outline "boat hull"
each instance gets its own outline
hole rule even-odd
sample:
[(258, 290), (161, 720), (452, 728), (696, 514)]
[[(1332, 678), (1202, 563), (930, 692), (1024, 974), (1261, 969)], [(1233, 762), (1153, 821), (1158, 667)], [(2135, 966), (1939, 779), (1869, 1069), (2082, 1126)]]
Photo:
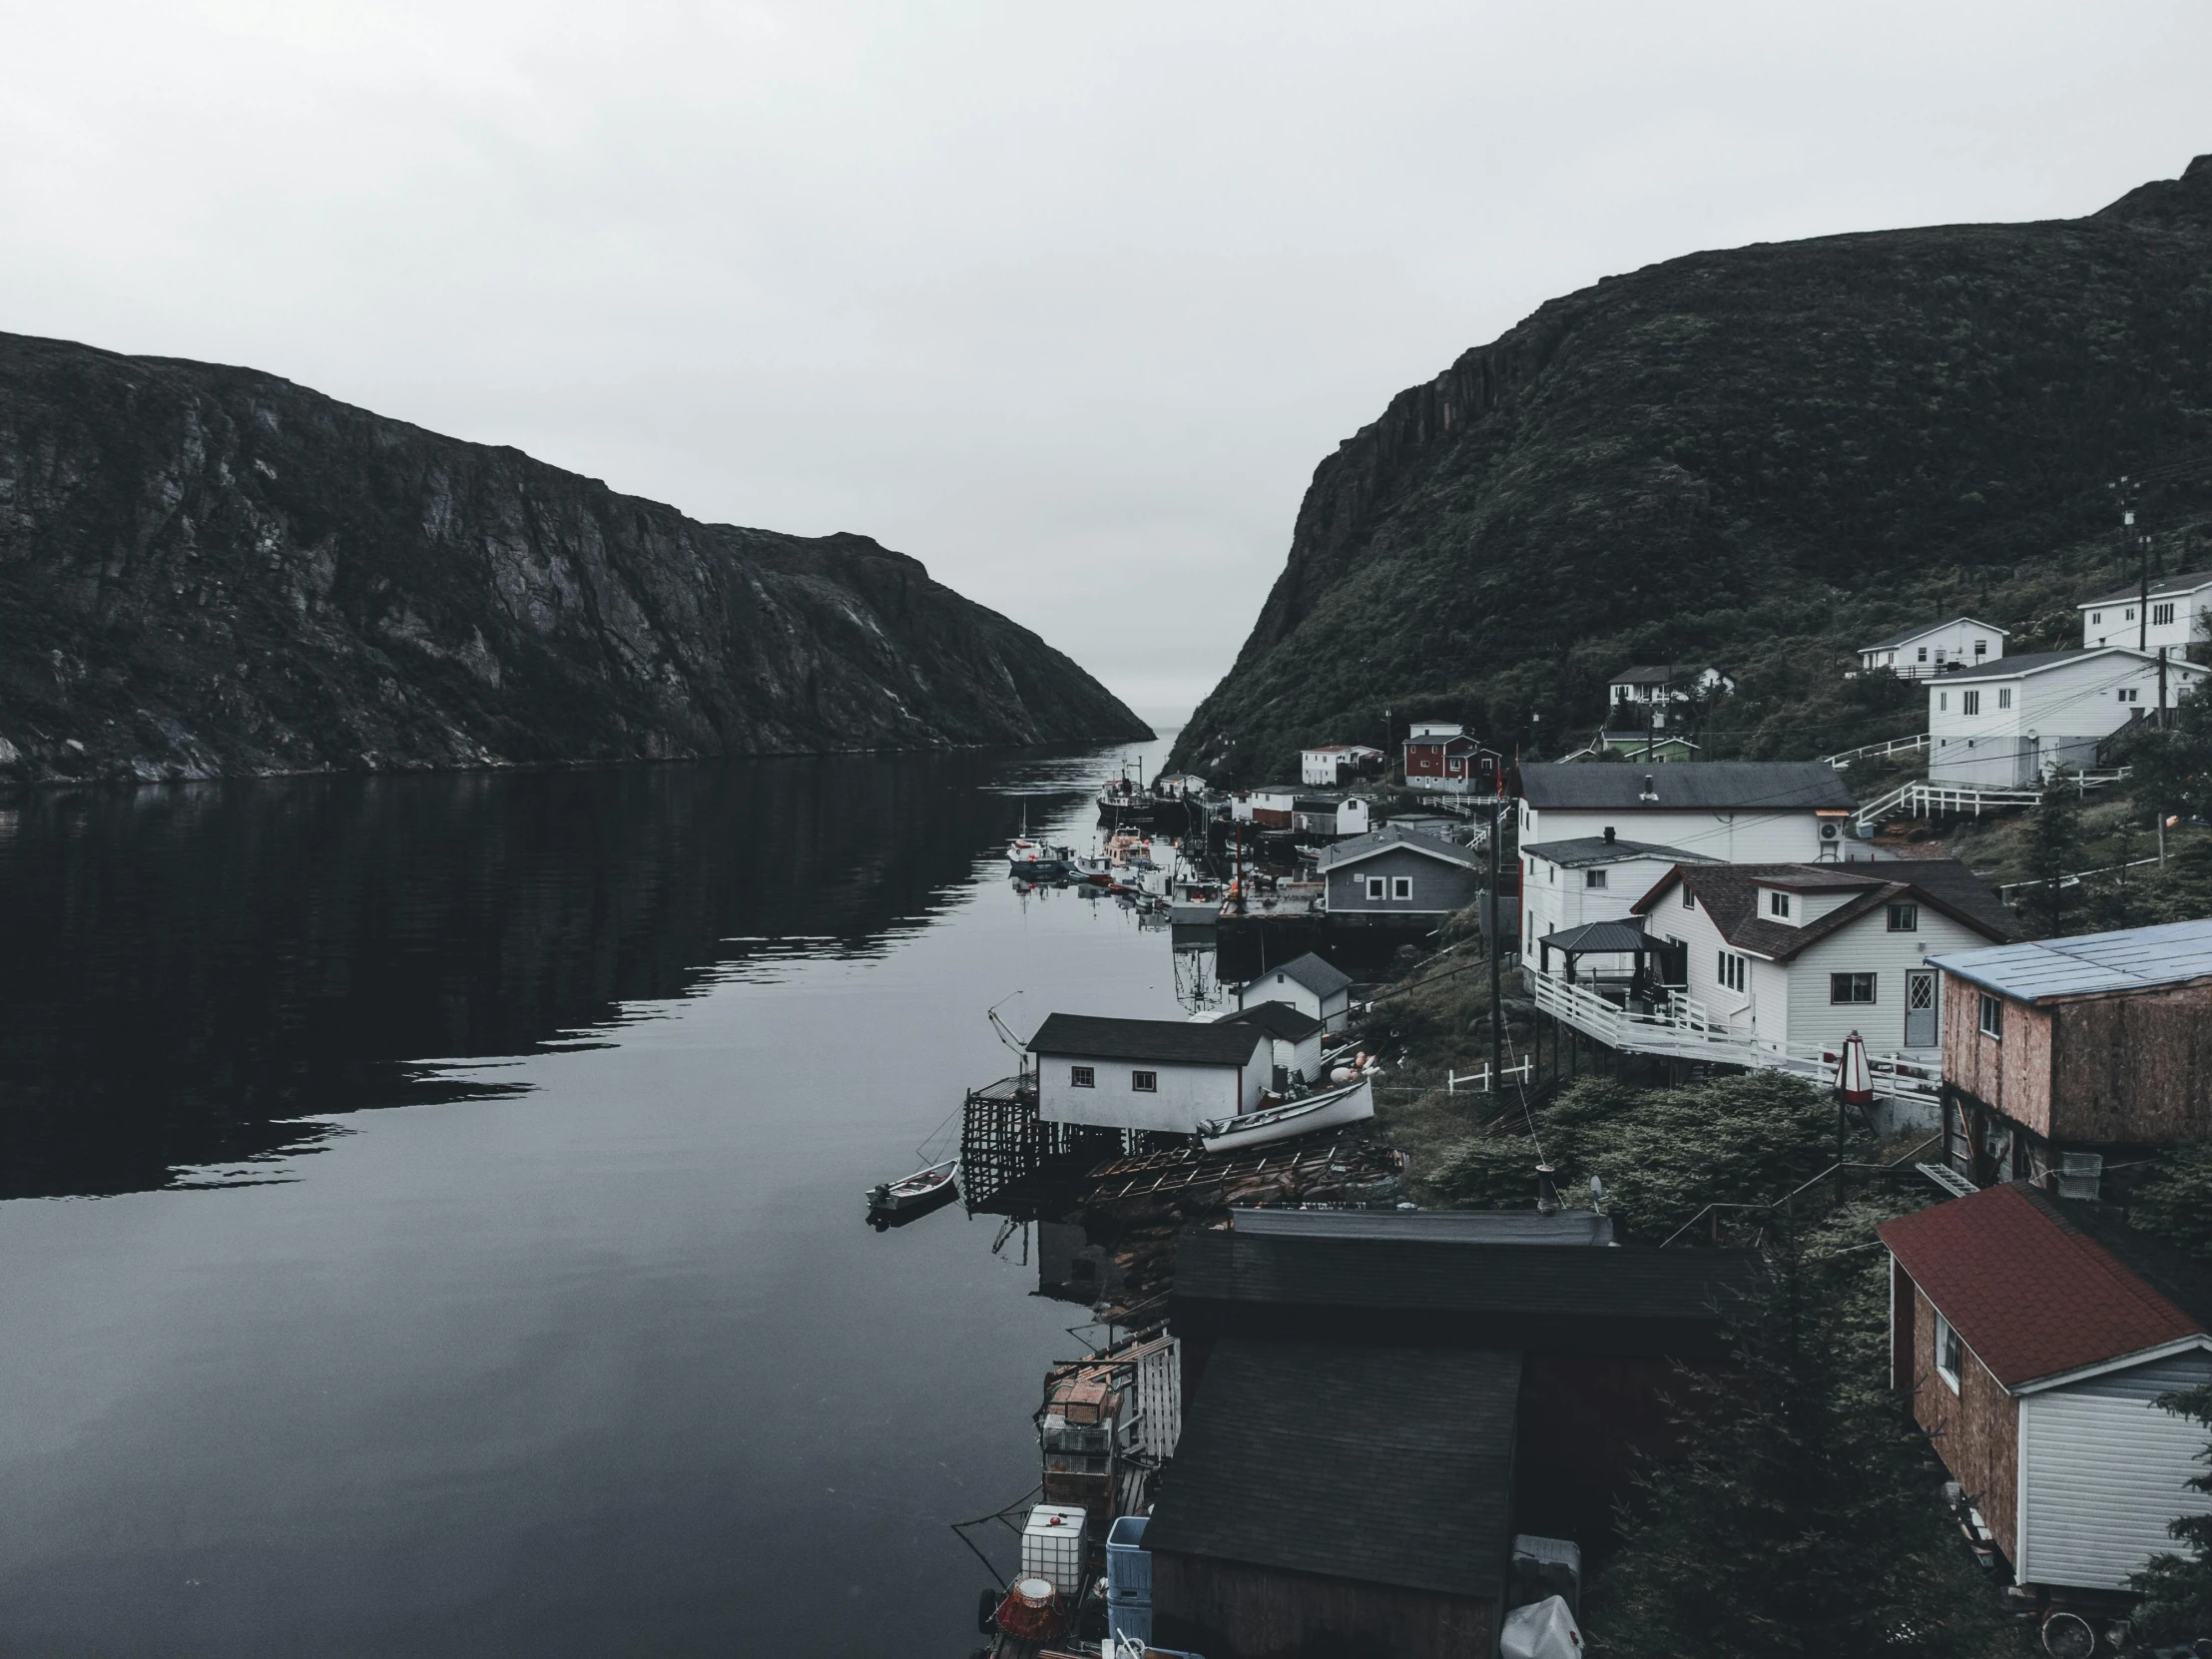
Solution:
[(1372, 1079), (1363, 1077), (1358, 1082), (1280, 1107), (1201, 1125), (1200, 1136), (1204, 1151), (1213, 1152), (1267, 1144), (1371, 1119), (1374, 1114)]

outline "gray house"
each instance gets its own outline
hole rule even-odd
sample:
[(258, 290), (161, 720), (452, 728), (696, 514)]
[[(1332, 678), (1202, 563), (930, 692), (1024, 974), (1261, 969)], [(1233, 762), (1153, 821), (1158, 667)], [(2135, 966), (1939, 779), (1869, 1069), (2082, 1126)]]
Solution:
[(1388, 824), (1379, 830), (1332, 846), (1323, 853), (1319, 866), (1326, 884), (1326, 910), (1333, 924), (1382, 926), (1417, 924), (1430, 927), (1473, 902), (1478, 893), (1480, 859), (1472, 850)]

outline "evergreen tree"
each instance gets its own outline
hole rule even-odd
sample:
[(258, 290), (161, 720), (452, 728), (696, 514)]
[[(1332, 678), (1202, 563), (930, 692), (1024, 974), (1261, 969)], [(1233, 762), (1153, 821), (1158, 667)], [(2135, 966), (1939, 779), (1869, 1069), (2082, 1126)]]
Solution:
[[(2132, 1576), (2132, 1586), (2145, 1596), (2130, 1618), (2131, 1629), (2138, 1638), (2154, 1644), (2182, 1643), (2212, 1634), (2212, 1515), (2193, 1515), (2175, 1519), (2168, 1527), (2171, 1535), (2188, 1546), (2188, 1553), (2163, 1553), (2152, 1557), (2145, 1571)], [(2212, 1383), (2162, 1396), (2157, 1403), (2168, 1410), (2212, 1427)], [(2208, 1471), (2189, 1478), (2187, 1485), (2196, 1491), (2212, 1493), (2212, 1444), (2197, 1455)]]
[(2061, 934), (2069, 899), (2068, 891), (2060, 885), (2061, 879), (2082, 869), (2083, 843), (2073, 798), (2054, 782), (2044, 791), (2032, 823), (2027, 861), (2029, 873), (2037, 884), (2029, 889), (2028, 911), (2047, 937)]
[[(1735, 1338), (1735, 1375), (1689, 1384), (1677, 1406), (1686, 1459), (1649, 1468), (1621, 1550), (1593, 1585), (1585, 1633), (1602, 1659), (1858, 1659), (1877, 1652), (1901, 1659), (1940, 1659), (2016, 1651), (1986, 1588), (1965, 1558), (1935, 1494), (1941, 1476), (1923, 1438), (1883, 1387), (1867, 1285), (1870, 1257), (1858, 1250), (1806, 1249), (1787, 1227), (1774, 1239), (1771, 1287)], [(1828, 1241), (1866, 1227), (1824, 1229)]]

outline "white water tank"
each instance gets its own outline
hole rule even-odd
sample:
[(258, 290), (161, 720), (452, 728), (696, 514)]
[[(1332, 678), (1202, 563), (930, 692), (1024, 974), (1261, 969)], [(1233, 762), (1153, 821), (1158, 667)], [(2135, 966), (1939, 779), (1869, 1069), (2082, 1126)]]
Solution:
[(1086, 1512), (1085, 1508), (1039, 1504), (1032, 1509), (1022, 1535), (1021, 1574), (1048, 1579), (1064, 1598), (1074, 1601), (1084, 1583), (1085, 1532)]

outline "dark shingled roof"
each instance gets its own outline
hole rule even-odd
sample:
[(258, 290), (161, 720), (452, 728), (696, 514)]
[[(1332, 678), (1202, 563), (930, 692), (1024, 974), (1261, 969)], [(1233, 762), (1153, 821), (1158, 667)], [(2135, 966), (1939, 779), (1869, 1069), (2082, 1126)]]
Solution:
[[(1954, 683), (1969, 683), (1999, 679), (2040, 671), (2092, 656), (2123, 655), (2146, 664), (2155, 661), (2154, 654), (2140, 650), (2131, 644), (2117, 644), (2020, 655), (1996, 659), (1975, 668), (1938, 676), (1933, 683), (1938, 686)], [(2168, 662), (2168, 672), (2181, 676), (2201, 675), (2206, 671), (2199, 665), (2175, 658)]]
[[(1527, 766), (1521, 770), (1521, 796), (1536, 810), (1648, 811), (1850, 809), (1857, 804), (1832, 766), (1817, 762), (1676, 762), (1653, 766), (1648, 772), (1633, 764)], [(1647, 776), (1658, 799), (1646, 802), (1641, 796)]]
[(1358, 1346), (1231, 1338), (1217, 1344), (1186, 1415), (1173, 1464), (1163, 1478), (1144, 1542), (1147, 1549), (1464, 1596), (1500, 1599), (1510, 1554), (1510, 1505), (1522, 1358), (1517, 1352)]
[(1354, 982), (1352, 978), (1315, 953), (1307, 952), (1246, 982), (1247, 988), (1265, 985), (1273, 974), (1285, 975), (1319, 997), (1326, 997), (1348, 989)]
[(1252, 1025), (1200, 1024), (1178, 1021), (1107, 1018), (1057, 1013), (1050, 1014), (1027, 1044), (1029, 1052), (1057, 1056), (1183, 1064), (1235, 1066), (1248, 1065), (1266, 1033)]
[(1962, 623), (1969, 623), (1999, 637), (2008, 637), (2008, 630), (1981, 622), (1968, 616), (1960, 616), (1938, 622), (1916, 626), (1859, 648), (1862, 653), (1894, 648), (1945, 628)]
[(1634, 665), (1608, 676), (1606, 684), (1661, 684), (1694, 681), (1706, 671), (1706, 665)]
[(1659, 857), (1675, 863), (1711, 861), (1702, 855), (1665, 845), (1599, 836), (1580, 836), (1524, 845), (1519, 849), (1523, 855), (1540, 858), (1563, 867), (1575, 868), (1649, 857)]
[(1588, 953), (1632, 953), (1653, 948), (1662, 943), (1627, 921), (1607, 919), (1580, 924), (1545, 935), (1537, 942), (1541, 945), (1578, 955)]
[(1270, 1037), (1287, 1042), (1301, 1042), (1324, 1029), (1322, 1022), (1287, 1003), (1270, 1001), (1258, 1003), (1225, 1016), (1216, 1023), (1253, 1025), (1267, 1032)]
[[(1725, 939), (1733, 945), (1776, 961), (1786, 960), (1894, 901), (1919, 901), (1995, 941), (2016, 938), (2017, 925), (1995, 894), (1963, 865), (1952, 859), (1900, 859), (1873, 863), (1833, 864), (1710, 864), (1679, 867), (1630, 907), (1633, 914), (1648, 914), (1678, 879), (1688, 885)], [(1759, 908), (1759, 887), (1778, 886), (1801, 892), (1850, 892), (1855, 894), (1826, 914), (1799, 926), (1770, 921)]]

